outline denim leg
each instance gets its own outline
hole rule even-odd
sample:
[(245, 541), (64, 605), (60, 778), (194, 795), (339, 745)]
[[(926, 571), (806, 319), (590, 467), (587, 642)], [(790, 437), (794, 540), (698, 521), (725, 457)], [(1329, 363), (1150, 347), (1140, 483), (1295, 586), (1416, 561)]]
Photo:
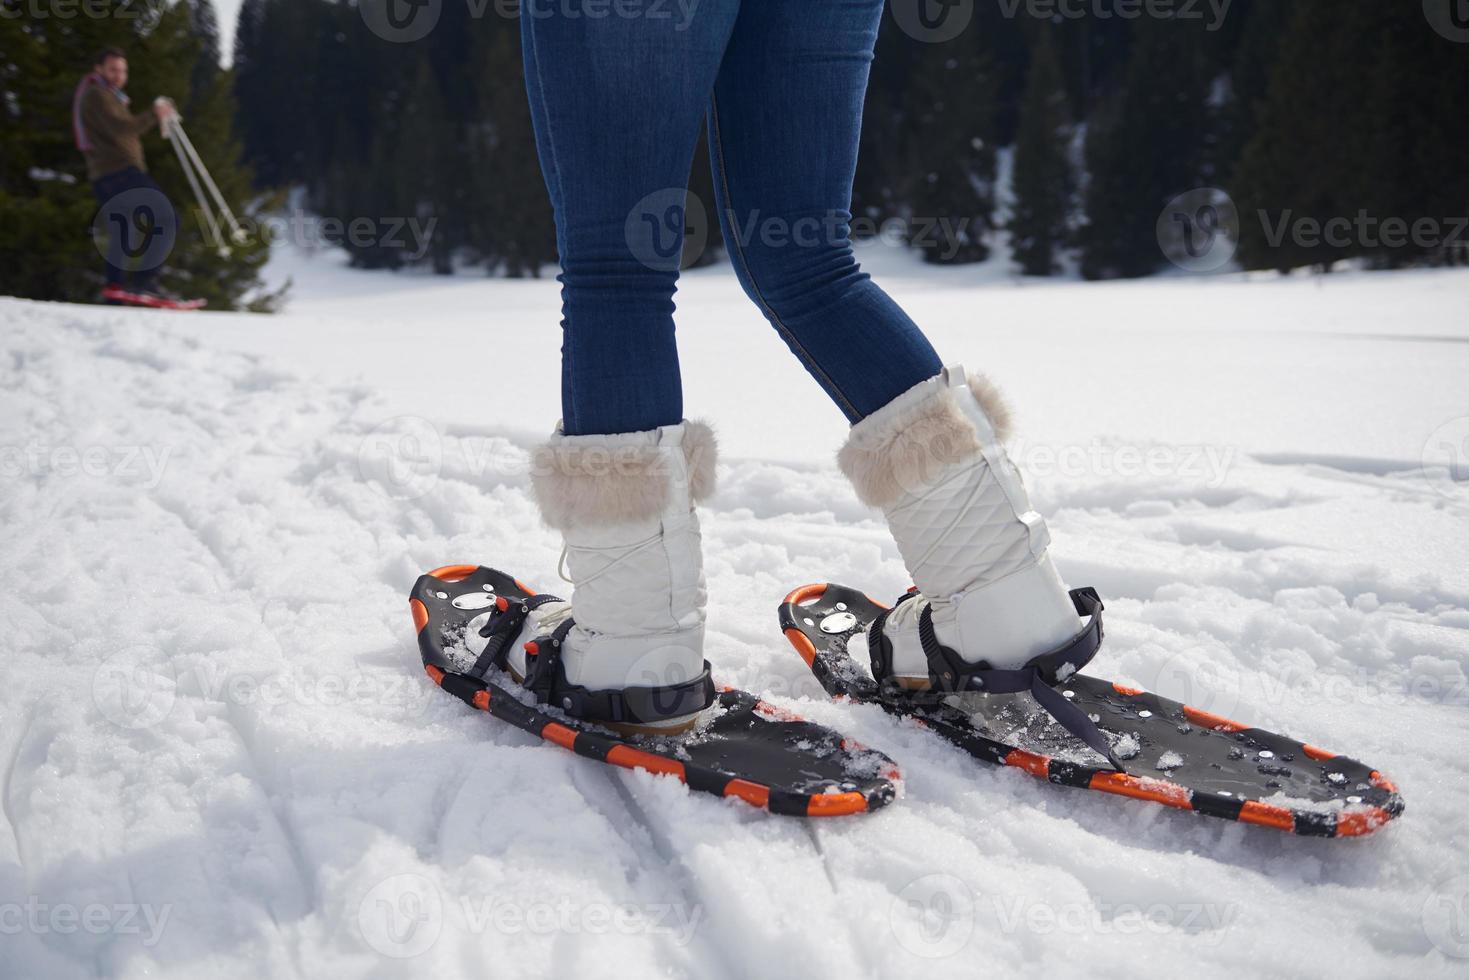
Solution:
[[(178, 220), (162, 189), (151, 176), (135, 168), (128, 169), (99, 178), (93, 185), (108, 235), (108, 248), (105, 267), (107, 285), (129, 286), (136, 291), (151, 289), (167, 253), (158, 251), (153, 239), (161, 235), (170, 249), (177, 238)], [(136, 225), (139, 220), (151, 220), (160, 224), (141, 229)], [(145, 206), (152, 219), (139, 219)]]
[(683, 405), (673, 319), (675, 291), (684, 232), (683, 199), (701, 122), (738, 7), (738, 0), (704, 0), (686, 17), (677, 5), (609, 5), (603, 0), (525, 0), (521, 17), (527, 84), (540, 159), (555, 210), (563, 302), (563, 422), (569, 435), (640, 431), (682, 421)]
[[(107, 253), (104, 264), (106, 285), (125, 286), (127, 279), (127, 273), (122, 267), (124, 262), (123, 247), (123, 229), (116, 227), (110, 214), (104, 217), (108, 240)], [(98, 179), (92, 184), (99, 206), (104, 206), (123, 189), (119, 180), (121, 174), (111, 174)]]
[(717, 82), (710, 117), (710, 146), (724, 234), (740, 283), (806, 367), (852, 422), (859, 421), (913, 386), (939, 373), (943, 363), (919, 328), (859, 267), (850, 243), (851, 197), (864, 99), (884, 0), (744, 0)]
[[(147, 292), (153, 289), (161, 269), (161, 265), (147, 263), (132, 271), (132, 290), (139, 292)], [(132, 189), (145, 189), (153, 191), (162, 196), (163, 192), (161, 187), (149, 174), (138, 172), (132, 181)], [(158, 219), (172, 224), (166, 233), (172, 241), (177, 241), (178, 223), (176, 212), (169, 212)]]

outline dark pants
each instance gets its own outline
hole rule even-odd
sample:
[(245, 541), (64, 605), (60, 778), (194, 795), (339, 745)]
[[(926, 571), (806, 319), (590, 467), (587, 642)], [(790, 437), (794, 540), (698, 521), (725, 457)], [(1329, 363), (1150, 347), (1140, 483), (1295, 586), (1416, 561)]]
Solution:
[(136, 168), (131, 167), (96, 179), (92, 184), (99, 204), (98, 221), (105, 230), (108, 243), (106, 258), (106, 281), (109, 286), (126, 286), (136, 291), (151, 290), (158, 273), (176, 242), (178, 221), (175, 211), (160, 187), (149, 175)]
[(568, 435), (644, 430), (681, 421), (683, 408), (673, 322), (673, 299), (685, 237), (684, 196), (701, 122), (707, 117), (719, 212), (734, 268), (745, 291), (838, 407), (854, 423), (941, 370), (941, 361), (918, 327), (860, 268), (852, 252), (849, 213), (863, 103), (884, 0), (706, 0), (687, 16), (645, 16), (593, 15), (592, 0), (527, 0), (521, 17), (531, 106), (543, 169), (555, 207), (563, 286), (563, 415)]

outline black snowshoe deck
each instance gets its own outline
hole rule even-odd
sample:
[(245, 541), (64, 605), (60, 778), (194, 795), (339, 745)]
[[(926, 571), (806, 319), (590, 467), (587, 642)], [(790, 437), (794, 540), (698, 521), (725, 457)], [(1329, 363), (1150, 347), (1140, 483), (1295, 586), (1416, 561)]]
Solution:
[(1148, 692), (1077, 674), (1057, 685), (1065, 697), (1088, 714), (1105, 735), (1127, 772), (1120, 772), (1054, 722), (1029, 695), (894, 696), (881, 694), (868, 669), (849, 653), (848, 642), (854, 639), (865, 661), (865, 630), (885, 608), (858, 590), (831, 584), (814, 584), (792, 591), (779, 608), (779, 625), (827, 692), (834, 697), (879, 704), (894, 715), (911, 719), (984, 762), (1018, 768), (1056, 784), (1098, 791), (1308, 836), (1345, 837), (1369, 834), (1400, 814), (1405, 806), (1394, 785), (1378, 772), (1358, 762), (1284, 736), (1241, 724)]
[(451, 649), (463, 649), (470, 622), (492, 609), (497, 596), (516, 601), (529, 598), (534, 592), (514, 578), (491, 568), (463, 565), (440, 568), (421, 576), (412, 589), (410, 603), (424, 665), (430, 678), (447, 692), (474, 707), (542, 739), (599, 762), (675, 776), (694, 790), (736, 798), (778, 814), (815, 817), (841, 816), (879, 808), (894, 799), (899, 772), (891, 760), (824, 727), (805, 721), (740, 690), (723, 689), (695, 730), (678, 736), (623, 736), (539, 704), (504, 672), (491, 669), (484, 678), (457, 672)]

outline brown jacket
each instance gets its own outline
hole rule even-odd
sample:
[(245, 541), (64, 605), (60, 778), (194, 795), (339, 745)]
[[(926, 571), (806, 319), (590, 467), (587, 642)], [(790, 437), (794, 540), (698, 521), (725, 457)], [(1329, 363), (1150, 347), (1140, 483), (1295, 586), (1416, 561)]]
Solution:
[(83, 151), (86, 159), (89, 179), (93, 180), (132, 167), (146, 172), (147, 168), (140, 137), (158, 123), (152, 110), (135, 116), (115, 93), (102, 84), (91, 84), (81, 95), (79, 109), (79, 123), (91, 148)]

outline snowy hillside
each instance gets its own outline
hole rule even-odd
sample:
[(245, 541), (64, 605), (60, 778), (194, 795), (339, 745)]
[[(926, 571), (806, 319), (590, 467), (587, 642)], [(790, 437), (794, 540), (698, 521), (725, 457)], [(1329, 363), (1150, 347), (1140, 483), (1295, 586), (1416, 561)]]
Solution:
[(704, 517), (711, 602), (709, 652), (719, 680), (757, 691), (890, 754), (904, 767), (905, 797), (875, 815), (805, 824), (688, 791), (672, 780), (600, 766), (510, 730), (434, 690), (420, 669), (405, 593), (422, 570), (455, 562), (490, 563), (555, 592), (558, 541), (537, 523), (526, 489), (526, 449), (557, 417), (555, 283), (351, 273), (326, 254), (272, 269), (297, 280), (290, 310), (279, 317), (165, 314), (0, 300), (0, 623), (5, 635), (0, 711), (0, 975), (25, 977), (1045, 976), (1462, 976), (1469, 965), (1469, 483), (1451, 480), (1449, 448), (1469, 449), (1469, 271), (1018, 286), (872, 252), (869, 263), (950, 358), (993, 375), (1020, 409), (1018, 457), (1052, 522), (1057, 563), (1072, 585), (1095, 585), (1109, 602), (1108, 643), (1090, 670), (1350, 754), (1380, 767), (1401, 786), (1408, 808), (1399, 822), (1365, 840), (1311, 840), (1047, 785), (1015, 770), (993, 770), (874, 709), (827, 703), (776, 627), (775, 605), (795, 584), (832, 579), (887, 597), (908, 585), (894, 548), (832, 463), (845, 424), (720, 267), (689, 275), (679, 296), (689, 415), (711, 418), (722, 434), (721, 489)]

